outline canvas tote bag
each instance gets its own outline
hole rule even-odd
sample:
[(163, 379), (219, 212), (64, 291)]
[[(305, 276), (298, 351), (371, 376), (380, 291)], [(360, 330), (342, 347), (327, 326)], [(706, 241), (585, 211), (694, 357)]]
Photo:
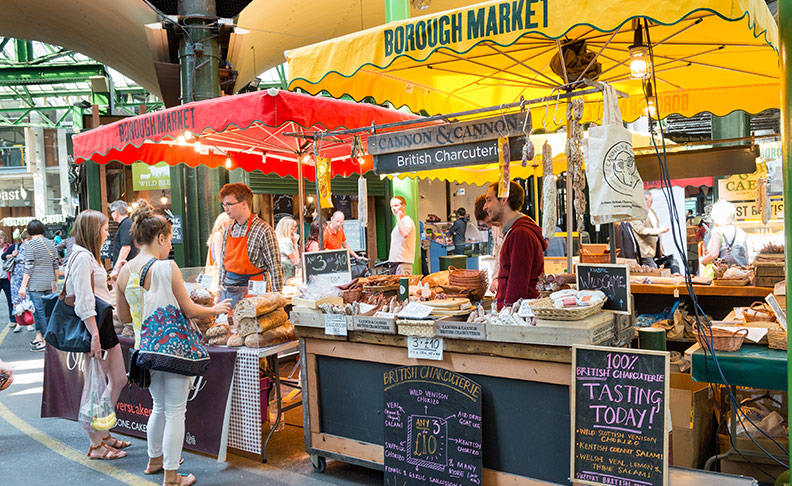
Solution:
[(589, 130), (588, 149), (585, 159), (585, 166), (590, 196), (590, 211), (592, 224), (610, 223), (634, 219), (643, 220), (647, 218), (648, 214), (643, 193), (643, 182), (637, 170), (632, 144), (632, 134), (624, 128), (615, 90), (612, 86), (602, 82), (604, 87), (603, 94), (604, 113), (602, 126), (593, 127)]

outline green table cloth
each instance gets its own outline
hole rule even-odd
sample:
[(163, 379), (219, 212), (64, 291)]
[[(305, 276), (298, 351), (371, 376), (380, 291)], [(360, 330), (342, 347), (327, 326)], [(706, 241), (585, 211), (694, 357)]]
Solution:
[[(729, 385), (783, 391), (787, 391), (787, 351), (770, 349), (766, 346), (750, 344), (743, 344), (740, 350), (735, 352), (716, 351), (717, 360)], [(701, 349), (697, 349), (692, 355), (692, 377), (694, 381), (724, 384), (720, 374), (715, 365), (712, 354)]]

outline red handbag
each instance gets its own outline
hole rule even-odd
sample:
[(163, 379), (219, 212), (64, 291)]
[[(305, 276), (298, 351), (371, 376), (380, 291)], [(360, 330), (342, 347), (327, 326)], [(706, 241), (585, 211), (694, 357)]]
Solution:
[(33, 313), (29, 310), (25, 310), (21, 315), (15, 317), (17, 324), (21, 326), (26, 326), (33, 325), (35, 321)]

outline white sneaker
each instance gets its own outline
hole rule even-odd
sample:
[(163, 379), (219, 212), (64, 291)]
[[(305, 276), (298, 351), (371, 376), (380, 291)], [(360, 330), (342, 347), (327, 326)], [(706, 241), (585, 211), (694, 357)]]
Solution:
[(35, 332), (35, 326), (33, 325), (27, 325), (29, 326), (24, 326), (26, 327), (28, 332)]
[(13, 326), (13, 331), (14, 333), (18, 333), (22, 331), (22, 327), (24, 327), (17, 324), (16, 326)]

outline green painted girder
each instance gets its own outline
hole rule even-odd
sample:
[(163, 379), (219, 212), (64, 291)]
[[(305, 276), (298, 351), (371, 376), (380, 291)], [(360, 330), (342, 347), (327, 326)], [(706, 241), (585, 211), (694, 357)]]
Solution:
[[(71, 90), (59, 89), (55, 89), (44, 91), (34, 91), (29, 94), (33, 98), (48, 98), (72, 96), (78, 97), (83, 96), (90, 96), (93, 91), (89, 88), (83, 89), (75, 89)], [(131, 95), (148, 95), (149, 93), (144, 88), (136, 87), (115, 87), (114, 90), (117, 99)], [(0, 93), (0, 100), (11, 99), (18, 99), (17, 95), (13, 93)]]
[(35, 84), (52, 84), (78, 82), (87, 82), (91, 76), (109, 76), (104, 65), (97, 63), (81, 63), (77, 64), (63, 64), (40, 66), (0, 66), (0, 86), (21, 86)]

